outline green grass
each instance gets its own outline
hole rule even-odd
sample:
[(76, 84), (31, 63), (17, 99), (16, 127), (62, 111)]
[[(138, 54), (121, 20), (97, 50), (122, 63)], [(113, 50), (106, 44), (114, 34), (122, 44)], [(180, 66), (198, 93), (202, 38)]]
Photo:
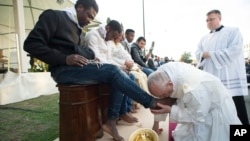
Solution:
[(51, 94), (53, 95), (42, 96), (32, 99), (16, 103), (5, 105), (0, 106), (0, 141), (52, 141), (56, 139), (59, 135), (59, 115), (58, 94)]

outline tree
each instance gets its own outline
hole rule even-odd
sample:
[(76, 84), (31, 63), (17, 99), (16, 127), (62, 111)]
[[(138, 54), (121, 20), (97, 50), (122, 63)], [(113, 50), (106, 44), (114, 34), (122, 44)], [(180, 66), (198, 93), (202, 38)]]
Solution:
[(111, 18), (109, 16), (106, 21), (107, 25), (111, 20)]
[(188, 52), (185, 51), (181, 56), (180, 62), (181, 61), (187, 63), (192, 63), (191, 54), (192, 53)]

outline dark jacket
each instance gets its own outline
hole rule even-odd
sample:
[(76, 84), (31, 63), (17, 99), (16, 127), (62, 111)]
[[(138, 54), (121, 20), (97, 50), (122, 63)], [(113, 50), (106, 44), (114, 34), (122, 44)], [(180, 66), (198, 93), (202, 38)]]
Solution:
[(136, 43), (133, 43), (131, 47), (131, 56), (135, 63), (136, 63), (143, 67), (148, 67), (145, 63), (147, 60), (145, 58), (143, 51), (138, 47)]
[(148, 59), (147, 63), (148, 67), (154, 70), (155, 70), (155, 66), (154, 61), (151, 57), (150, 59)]
[(24, 43), (24, 50), (28, 52), (31, 56), (35, 57), (43, 61), (48, 64), (49, 64), (49, 70), (50, 70), (55, 67), (66, 65), (66, 56), (75, 53), (75, 46), (80, 44), (80, 35), (82, 34), (82, 30), (76, 26), (78, 25), (72, 21), (68, 16), (65, 11), (50, 10), (46, 10), (41, 14), (37, 23), (26, 39)]

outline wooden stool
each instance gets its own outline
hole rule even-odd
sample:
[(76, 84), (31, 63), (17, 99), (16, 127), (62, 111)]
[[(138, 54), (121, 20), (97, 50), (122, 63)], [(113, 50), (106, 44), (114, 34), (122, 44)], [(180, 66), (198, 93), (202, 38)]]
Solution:
[(100, 115), (99, 100), (100, 95), (98, 90), (99, 84), (92, 84), (90, 85), (57, 85), (60, 95), (60, 101), (59, 105), (60, 113), (60, 123), (59, 140), (62, 141), (95, 141), (96, 139), (96, 134), (101, 131), (102, 132)]

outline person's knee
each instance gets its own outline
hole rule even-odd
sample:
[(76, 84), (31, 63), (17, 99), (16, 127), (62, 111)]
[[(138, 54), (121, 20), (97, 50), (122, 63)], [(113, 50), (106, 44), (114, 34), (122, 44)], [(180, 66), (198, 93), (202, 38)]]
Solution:
[(121, 71), (121, 70), (118, 66), (114, 65), (111, 65), (110, 63), (110, 70), (117, 72), (115, 71)]

